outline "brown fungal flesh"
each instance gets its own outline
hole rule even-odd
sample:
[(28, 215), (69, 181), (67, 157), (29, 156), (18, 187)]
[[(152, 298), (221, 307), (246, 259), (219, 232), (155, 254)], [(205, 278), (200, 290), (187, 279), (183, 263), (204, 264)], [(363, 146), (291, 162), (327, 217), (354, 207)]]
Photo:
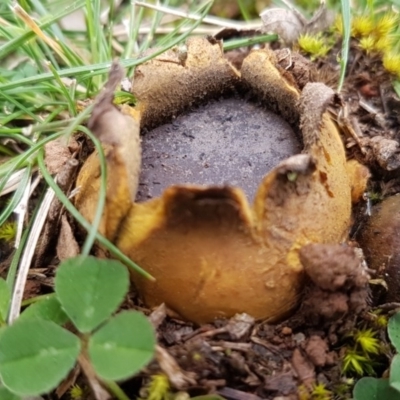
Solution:
[[(302, 91), (278, 68), (275, 54), (269, 50), (255, 50), (244, 60), (240, 74), (225, 60), (219, 44), (199, 37), (187, 41), (187, 57), (184, 63), (174, 59), (174, 53), (162, 55), (138, 68), (135, 75), (133, 90), (139, 101), (136, 111), (141, 118), (141, 128), (158, 125), (199, 102), (223, 92), (228, 92), (235, 86), (249, 88), (265, 107), (280, 114), (302, 137), (304, 144), (303, 153), (287, 158), (261, 179), (252, 206), (240, 188), (225, 186), (174, 185), (166, 189), (161, 196), (141, 203), (133, 203), (124, 213), (113, 240), (124, 253), (155, 277), (156, 281), (152, 282), (132, 273), (132, 278), (147, 305), (151, 307), (165, 302), (168, 307), (186, 319), (199, 323), (209, 322), (218, 317), (228, 317), (243, 311), (259, 319), (278, 320), (288, 314), (298, 303), (303, 283), (303, 268), (298, 257), (301, 247), (310, 243), (339, 243), (346, 238), (350, 222), (354, 168), (348, 168), (344, 150), (338, 130), (329, 113), (328, 106), (334, 104), (336, 97), (332, 90), (320, 83), (307, 83)], [(132, 144), (124, 140), (124, 153), (131, 146), (133, 151), (137, 151), (137, 142)], [(112, 210), (106, 208), (105, 219), (112, 218)], [(77, 200), (82, 207), (85, 201), (81, 198)], [(119, 149), (117, 144), (113, 149), (118, 155)], [(84, 177), (88, 172), (84, 168), (81, 173)], [(114, 197), (112, 207), (116, 207)]]

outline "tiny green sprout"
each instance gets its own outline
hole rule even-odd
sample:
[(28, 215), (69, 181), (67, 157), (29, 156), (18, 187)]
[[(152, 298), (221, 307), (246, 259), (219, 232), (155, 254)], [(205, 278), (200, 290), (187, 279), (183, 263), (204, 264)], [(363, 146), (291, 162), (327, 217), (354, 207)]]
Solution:
[(126, 104), (131, 105), (135, 105), (137, 101), (134, 95), (125, 91), (119, 91), (115, 93), (114, 104), (119, 105)]
[(297, 178), (298, 174), (295, 172), (289, 172), (288, 171), (287, 176), (288, 181), (293, 182), (295, 182)]
[(11, 222), (5, 222), (0, 228), (0, 240), (3, 240), (7, 242), (11, 242), (15, 239), (17, 229), (17, 225), (15, 221)]
[(335, 394), (335, 399), (339, 400), (340, 399), (346, 399), (350, 398), (350, 393), (355, 383), (355, 382), (354, 378), (348, 378), (343, 376), (338, 384), (335, 384), (333, 391)]
[(342, 369), (343, 373), (354, 373), (360, 376), (367, 374), (365, 373), (373, 374), (374, 372), (372, 366), (372, 362), (368, 356), (363, 354), (358, 351), (354, 349), (348, 348), (346, 352), (342, 362)]
[(371, 329), (367, 329), (363, 330), (358, 330), (354, 335), (355, 342), (359, 345), (364, 352), (368, 354), (377, 354), (380, 352), (380, 348), (379, 341), (376, 337), (376, 332)]
[(323, 57), (328, 53), (331, 47), (326, 44), (326, 40), (319, 34), (315, 35), (305, 34), (299, 37), (298, 42), (299, 47), (306, 53), (310, 55), (312, 60), (315, 60), (316, 58)]
[(375, 25), (373, 19), (371, 15), (358, 15), (360, 16), (355, 16), (352, 21), (351, 34), (354, 37), (365, 37), (369, 35), (373, 32)]
[(165, 375), (161, 374), (157, 374), (157, 375), (152, 376), (151, 381), (148, 388), (148, 393), (147, 400), (164, 400), (168, 399), (169, 395), (169, 391), (170, 387), (168, 379)]
[(314, 386), (311, 393), (311, 398), (314, 400), (331, 400), (332, 398), (332, 392), (327, 389), (323, 383), (318, 383), (314, 385)]
[(69, 391), (70, 398), (73, 400), (83, 400), (85, 396), (84, 390), (77, 384), (74, 384)]
[(374, 29), (374, 33), (375, 33), (377, 37), (385, 37), (397, 27), (399, 22), (398, 16), (395, 13), (391, 12), (387, 12), (380, 17), (376, 23)]
[(303, 384), (302, 384), (298, 386), (297, 391), (298, 400), (310, 400), (310, 396), (309, 389)]
[(377, 192), (371, 191), (367, 193), (367, 195), (368, 199), (374, 202), (378, 202), (382, 200), (383, 200), (383, 196), (381, 192)]
[(201, 361), (203, 358), (204, 357), (200, 354), (202, 353), (196, 352), (195, 351), (192, 355), (192, 360), (196, 362)]
[(386, 328), (388, 324), (388, 317), (380, 312), (382, 311), (378, 309), (379, 310), (371, 311), (369, 314), (371, 318), (374, 325), (375, 326), (378, 328)]
[(400, 54), (393, 52), (386, 52), (383, 56), (382, 61), (384, 68), (391, 74), (399, 78), (400, 78)]

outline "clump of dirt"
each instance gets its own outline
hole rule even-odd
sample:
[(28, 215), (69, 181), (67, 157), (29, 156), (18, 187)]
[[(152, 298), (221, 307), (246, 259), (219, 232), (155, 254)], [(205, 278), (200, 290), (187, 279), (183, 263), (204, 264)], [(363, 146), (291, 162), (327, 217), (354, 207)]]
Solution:
[(310, 244), (302, 247), (299, 253), (306, 274), (311, 281), (303, 298), (300, 314), (303, 318), (302, 324), (317, 326), (323, 326), (337, 321), (345, 317), (354, 316), (359, 314), (368, 308), (368, 286), (369, 276), (354, 248), (342, 245)]
[(367, 219), (361, 229), (357, 238), (360, 244), (364, 249), (365, 254), (369, 267), (376, 271), (379, 275), (385, 279), (387, 286), (387, 291), (383, 294), (383, 299), (388, 302), (400, 302), (400, 254), (399, 250), (400, 246), (400, 195), (396, 195), (385, 199), (371, 209), (371, 217)]

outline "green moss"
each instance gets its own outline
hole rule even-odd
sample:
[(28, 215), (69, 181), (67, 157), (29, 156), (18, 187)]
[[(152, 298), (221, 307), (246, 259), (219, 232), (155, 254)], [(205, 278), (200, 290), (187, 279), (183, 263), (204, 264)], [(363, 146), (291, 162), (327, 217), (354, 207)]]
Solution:
[(13, 241), (15, 238), (17, 230), (17, 225), (15, 221), (11, 221), (13, 222), (5, 222), (0, 228), (0, 240), (3, 240), (9, 243)]

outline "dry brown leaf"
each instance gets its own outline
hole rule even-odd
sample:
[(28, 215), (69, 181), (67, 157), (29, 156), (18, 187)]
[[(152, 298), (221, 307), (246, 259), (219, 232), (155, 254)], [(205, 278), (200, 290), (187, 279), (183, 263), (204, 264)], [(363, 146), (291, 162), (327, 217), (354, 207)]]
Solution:
[(301, 33), (303, 32), (305, 24), (303, 20), (296, 13), (291, 10), (279, 8), (268, 8), (267, 10), (263, 11), (260, 15), (263, 21), (264, 26), (264, 30), (268, 32), (272, 32), (278, 34), (284, 41), (288, 43), (292, 43), (297, 40)]
[(261, 12), (260, 16), (263, 22), (263, 31), (272, 32), (278, 34), (281, 39), (287, 43), (292, 43), (296, 41), (301, 34), (322, 32), (332, 25), (334, 18), (334, 14), (326, 8), (325, 1), (321, 1), (321, 5), (309, 21), (295, 8), (285, 1), (284, 2), (290, 9), (278, 8), (268, 8)]
[(71, 157), (71, 153), (67, 145), (65, 145), (61, 139), (57, 139), (45, 144), (45, 161), (46, 167), (49, 173), (53, 175), (61, 172), (66, 163)]
[(60, 261), (77, 256), (79, 254), (80, 250), (79, 246), (76, 240), (72, 229), (67, 219), (66, 215), (62, 215), (61, 219), (61, 223), (59, 235), (56, 248), (56, 252), (58, 257)]

